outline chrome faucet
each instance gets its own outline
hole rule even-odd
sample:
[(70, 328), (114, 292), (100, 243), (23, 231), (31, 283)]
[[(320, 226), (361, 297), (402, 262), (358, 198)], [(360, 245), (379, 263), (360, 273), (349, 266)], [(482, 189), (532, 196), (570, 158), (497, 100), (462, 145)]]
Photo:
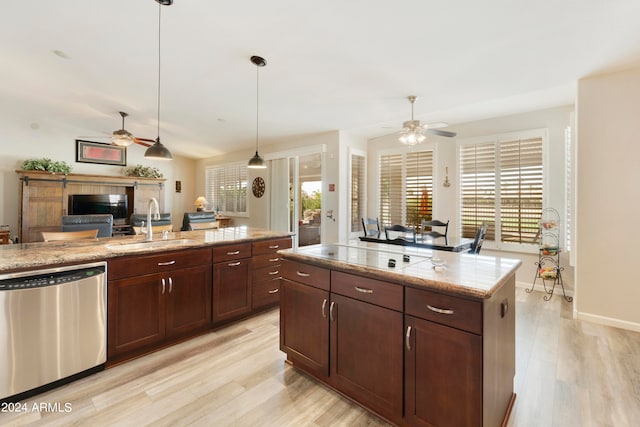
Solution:
[(153, 234), (152, 229), (152, 207), (154, 211), (153, 216), (154, 221), (160, 219), (159, 207), (158, 203), (156, 199), (152, 197), (149, 201), (148, 206), (147, 213), (146, 236), (146, 241), (152, 241)]

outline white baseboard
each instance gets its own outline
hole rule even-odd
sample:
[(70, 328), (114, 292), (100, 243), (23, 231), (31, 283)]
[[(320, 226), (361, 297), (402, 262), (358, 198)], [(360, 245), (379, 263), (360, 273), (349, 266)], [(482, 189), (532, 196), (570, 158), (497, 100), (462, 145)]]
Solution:
[[(540, 292), (544, 293), (545, 292), (543, 284), (541, 279), (537, 280), (536, 279), (536, 283), (532, 291)], [(520, 281), (516, 281), (516, 287), (520, 288), (531, 289), (531, 283)], [(567, 297), (574, 297), (573, 289), (569, 289), (565, 287), (565, 292)], [(557, 285), (554, 291), (554, 295), (559, 294), (562, 296), (562, 286)], [(547, 289), (549, 289), (553, 286), (552, 282), (547, 281)]]
[(588, 313), (580, 312), (574, 312), (574, 318), (581, 320), (603, 325), (610, 326), (633, 331), (640, 332), (640, 323), (631, 322), (623, 320), (602, 316)]

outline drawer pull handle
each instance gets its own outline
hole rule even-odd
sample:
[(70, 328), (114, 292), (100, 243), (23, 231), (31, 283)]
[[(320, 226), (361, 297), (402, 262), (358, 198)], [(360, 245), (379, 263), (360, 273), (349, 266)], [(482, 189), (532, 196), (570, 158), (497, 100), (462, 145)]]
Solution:
[(228, 266), (231, 267), (239, 266), (242, 263), (239, 261), (237, 262), (229, 263)]
[(164, 278), (161, 279), (162, 287), (162, 295), (164, 295), (165, 294), (166, 282)]
[(278, 257), (277, 258), (273, 258), (267, 260), (270, 262), (276, 262), (280, 260)]
[(268, 293), (271, 294), (275, 294), (279, 292), (279, 288), (275, 288), (277, 289), (269, 290)]
[(326, 312), (326, 308), (327, 300), (325, 299), (323, 300), (322, 309), (322, 317), (325, 318), (327, 317)]
[(279, 271), (276, 270), (276, 271), (269, 272), (268, 274), (271, 275), (275, 275), (279, 274)]
[(160, 266), (166, 266), (175, 264), (177, 262), (174, 260), (170, 260), (172, 261), (162, 262), (158, 262), (157, 265)]
[(311, 275), (308, 273), (306, 273), (298, 271), (296, 272), (298, 276), (304, 277), (308, 277)]
[(173, 282), (171, 277), (170, 276), (168, 280), (169, 282), (169, 293), (172, 293)]
[(236, 250), (238, 251), (228, 252), (227, 251), (227, 255), (236, 255), (240, 253), (240, 250)]
[(331, 321), (335, 321), (334, 316), (334, 307), (335, 303), (333, 300), (330, 305), (330, 307), (329, 312)]
[(405, 337), (405, 341), (406, 347), (408, 351), (411, 351), (411, 344), (410, 340), (411, 336), (411, 326), (407, 326), (406, 334)]
[(355, 290), (361, 293), (369, 294), (373, 294), (375, 292), (371, 289), (358, 287), (359, 286), (354, 286)]
[(279, 248), (279, 245), (271, 245), (270, 244), (269, 249), (275, 249)]
[(455, 314), (454, 313), (454, 310), (448, 309), (444, 309), (435, 307), (428, 304), (427, 303), (427, 308), (432, 311), (440, 314), (451, 315)]

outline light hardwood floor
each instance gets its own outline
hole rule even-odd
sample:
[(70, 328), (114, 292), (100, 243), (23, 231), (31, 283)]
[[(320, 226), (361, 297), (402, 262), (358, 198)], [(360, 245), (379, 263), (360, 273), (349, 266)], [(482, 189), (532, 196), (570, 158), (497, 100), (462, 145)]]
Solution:
[[(113, 368), (25, 401), (28, 411), (24, 413), (0, 413), (0, 425), (175, 426), (382, 426), (386, 423), (306, 376), (284, 364), (284, 355), (278, 350), (279, 312), (274, 310), (226, 328)], [(542, 293), (525, 293), (523, 289), (516, 289), (517, 321), (517, 370), (514, 385), (518, 396), (508, 426), (640, 426), (640, 333), (571, 320), (571, 305), (557, 295), (549, 302), (542, 301)], [(71, 412), (65, 413), (32, 411), (34, 403), (71, 404)]]

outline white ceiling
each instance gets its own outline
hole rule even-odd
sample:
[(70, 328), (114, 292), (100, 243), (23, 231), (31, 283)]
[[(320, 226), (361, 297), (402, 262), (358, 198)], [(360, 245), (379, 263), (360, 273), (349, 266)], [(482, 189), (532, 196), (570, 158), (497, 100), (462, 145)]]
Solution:
[[(583, 77), (640, 63), (640, 0), (462, 0), (442, 1), (420, 0), (246, 0), (242, 1), (176, 0), (172, 6), (162, 6), (161, 139), (172, 152), (196, 159), (254, 147), (256, 135), (256, 67), (248, 60), (252, 54), (265, 57), (268, 66), (260, 69), (260, 145), (332, 130), (346, 130), (369, 138), (389, 133), (411, 115), (407, 95), (417, 95), (416, 118), (428, 122), (442, 121), (454, 123), (574, 103), (576, 81)], [(68, 132), (70, 138), (108, 134), (121, 126), (118, 110), (130, 113), (124, 126), (138, 137), (157, 137), (158, 5), (154, 0), (58, 1), (22, 0), (4, 4), (0, 18), (0, 104), (11, 105), (23, 125)]]

